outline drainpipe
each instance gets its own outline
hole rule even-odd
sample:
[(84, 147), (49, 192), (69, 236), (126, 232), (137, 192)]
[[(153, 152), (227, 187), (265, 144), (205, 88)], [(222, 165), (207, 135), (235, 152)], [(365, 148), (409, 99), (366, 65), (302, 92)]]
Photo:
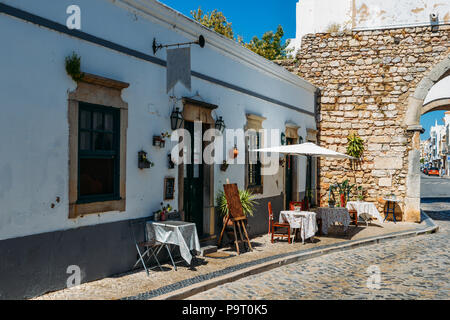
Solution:
[[(316, 128), (319, 129), (319, 123), (321, 119), (320, 110), (320, 93), (321, 93), (319, 88), (318, 87), (314, 93), (314, 111), (316, 123)], [(316, 206), (320, 204), (320, 199), (318, 199), (318, 195), (320, 195), (320, 185), (319, 181), (320, 173), (320, 160), (321, 159), (317, 158), (316, 164), (316, 174), (314, 196)], [(318, 133), (317, 136), (320, 136), (320, 132), (318, 129)]]

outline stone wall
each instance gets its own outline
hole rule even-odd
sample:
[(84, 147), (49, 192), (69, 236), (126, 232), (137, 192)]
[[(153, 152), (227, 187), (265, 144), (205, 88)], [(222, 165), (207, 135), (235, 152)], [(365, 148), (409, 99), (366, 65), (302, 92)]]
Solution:
[[(348, 178), (364, 188), (367, 201), (376, 202), (381, 213), (384, 207), (382, 197), (389, 193), (395, 193), (402, 201), (401, 207), (403, 220), (416, 221), (421, 218), (417, 208), (420, 204), (420, 184), (412, 173), (415, 169), (415, 165), (408, 163), (413, 161), (412, 150), (419, 150), (420, 122), (412, 127), (406, 120), (407, 109), (411, 107), (411, 98), (417, 90), (429, 90), (433, 83), (424, 88), (422, 80), (434, 70), (437, 64), (444, 65), (439, 72), (444, 73), (449, 68), (450, 56), (450, 26), (441, 26), (438, 31), (432, 32), (431, 27), (404, 28), (396, 29), (308, 35), (303, 38), (302, 49), (298, 52), (296, 60), (278, 62), (292, 72), (310, 81), (321, 89), (319, 132), (319, 145), (345, 153), (347, 144), (347, 136), (354, 131), (364, 140), (365, 150), (362, 161), (355, 170), (351, 169), (349, 161), (320, 159), (320, 191), (321, 205), (326, 207), (328, 199), (328, 189), (330, 184)], [(408, 197), (414, 200), (414, 204), (408, 203)], [(410, 110), (409, 113), (414, 114), (421, 111)]]

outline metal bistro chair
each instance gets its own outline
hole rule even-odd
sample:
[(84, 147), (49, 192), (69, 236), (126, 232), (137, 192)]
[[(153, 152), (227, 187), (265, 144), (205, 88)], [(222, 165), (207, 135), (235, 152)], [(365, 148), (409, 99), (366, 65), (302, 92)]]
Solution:
[[(392, 213), (394, 223), (396, 223), (395, 211), (396, 201), (387, 201), (386, 205), (387, 205), (385, 216), (385, 217), (383, 221), (384, 223), (387, 218), (388, 218), (390, 212), (391, 213)], [(392, 207), (389, 205), (392, 204)]]
[[(147, 240), (146, 224), (146, 220), (141, 220), (139, 221), (131, 221), (130, 226), (132, 237), (139, 257), (134, 265), (132, 269), (136, 268), (139, 262), (143, 265), (148, 277), (149, 275), (149, 269), (152, 269), (156, 267), (148, 268), (146, 264), (151, 258), (153, 256), (157, 264), (162, 272), (163, 270), (157, 257), (163, 246), (162, 244), (153, 239)], [(136, 228), (139, 228), (144, 234), (144, 241), (139, 241), (136, 235)], [(170, 250), (169, 253), (170, 256)]]

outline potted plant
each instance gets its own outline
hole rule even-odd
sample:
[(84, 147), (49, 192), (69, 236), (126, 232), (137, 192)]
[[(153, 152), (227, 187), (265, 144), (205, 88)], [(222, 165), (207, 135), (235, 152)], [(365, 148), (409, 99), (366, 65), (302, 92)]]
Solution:
[(360, 159), (364, 150), (364, 141), (357, 135), (354, 132), (348, 136), (347, 154), (355, 158)]
[(337, 186), (339, 191), (340, 197), (340, 203), (341, 207), (345, 207), (348, 198), (351, 190), (355, 185), (350, 185), (349, 180), (347, 179), (341, 183), (338, 183)]
[[(254, 208), (257, 202), (253, 193), (249, 190), (245, 190), (239, 189), (240, 200), (243, 210), (243, 212), (246, 217), (253, 216)], [(216, 199), (218, 206), (219, 210), (219, 214), (223, 219), (224, 224), (227, 216), (229, 212), (225, 195), (224, 191), (220, 191), (217, 196)], [(228, 226), (233, 226), (233, 222), (230, 219), (228, 222)]]
[[(161, 207), (161, 208), (153, 214), (156, 214), (156, 217), (159, 217), (158, 221), (159, 220), (163, 221), (167, 220), (168, 216), (168, 215), (172, 210), (172, 208), (170, 204), (169, 205), (168, 203), (166, 207), (163, 202), (160, 203)], [(155, 221), (157, 221), (156, 218)]]
[(334, 208), (336, 203), (335, 197), (334, 195), (334, 191), (337, 187), (336, 184), (333, 184), (329, 186), (329, 194), (328, 205), (330, 208)]
[(357, 201), (364, 201), (364, 197), (363, 193), (364, 193), (362, 186), (358, 186), (357, 189), (358, 192), (357, 197)]

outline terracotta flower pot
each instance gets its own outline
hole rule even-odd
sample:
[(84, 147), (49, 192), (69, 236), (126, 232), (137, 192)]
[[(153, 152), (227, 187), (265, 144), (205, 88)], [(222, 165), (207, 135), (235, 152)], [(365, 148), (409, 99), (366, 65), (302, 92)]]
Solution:
[(345, 197), (345, 194), (341, 194), (340, 197), (341, 207), (345, 207), (346, 206), (345, 199), (346, 201)]

